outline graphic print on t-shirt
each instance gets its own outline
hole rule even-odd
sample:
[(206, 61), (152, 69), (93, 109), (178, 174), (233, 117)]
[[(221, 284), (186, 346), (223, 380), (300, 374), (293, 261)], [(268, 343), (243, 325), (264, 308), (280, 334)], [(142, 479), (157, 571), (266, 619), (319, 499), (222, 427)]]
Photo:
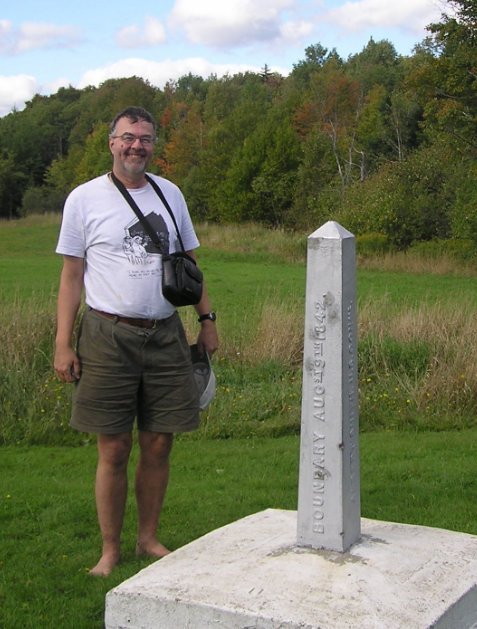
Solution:
[(126, 235), (123, 240), (123, 250), (129, 261), (132, 265), (145, 264), (149, 255), (169, 254), (169, 232), (166, 224), (162, 216), (152, 212), (146, 217), (159, 238), (159, 244), (157, 247), (153, 242), (140, 221), (136, 219), (125, 228)]

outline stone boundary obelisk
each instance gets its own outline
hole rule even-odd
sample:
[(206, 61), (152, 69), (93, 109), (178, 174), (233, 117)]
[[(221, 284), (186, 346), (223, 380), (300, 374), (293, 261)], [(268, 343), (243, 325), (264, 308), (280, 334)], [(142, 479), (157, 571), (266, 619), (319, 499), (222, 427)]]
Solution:
[(297, 544), (302, 546), (343, 552), (360, 539), (360, 494), (358, 420), (357, 331), (355, 237), (337, 223), (330, 221), (308, 237), (305, 326), (299, 484), (297, 524)]

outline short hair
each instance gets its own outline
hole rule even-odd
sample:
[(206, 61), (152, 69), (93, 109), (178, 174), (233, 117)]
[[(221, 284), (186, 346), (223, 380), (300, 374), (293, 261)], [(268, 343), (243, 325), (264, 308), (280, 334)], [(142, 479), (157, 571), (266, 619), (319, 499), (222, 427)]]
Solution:
[(156, 130), (156, 124), (155, 120), (152, 115), (145, 109), (141, 107), (134, 106), (130, 106), (125, 109), (117, 114), (112, 121), (110, 125), (110, 136), (114, 135), (117, 123), (120, 119), (124, 118), (128, 118), (131, 122), (135, 123), (141, 120), (145, 121), (152, 124), (155, 132)]

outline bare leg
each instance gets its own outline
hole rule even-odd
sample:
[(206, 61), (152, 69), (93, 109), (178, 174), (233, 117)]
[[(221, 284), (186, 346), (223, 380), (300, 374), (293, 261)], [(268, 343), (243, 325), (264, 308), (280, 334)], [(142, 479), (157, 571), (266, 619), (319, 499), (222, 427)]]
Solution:
[(153, 557), (160, 558), (171, 552), (157, 540), (157, 530), (161, 511), (168, 484), (169, 472), (169, 456), (173, 441), (173, 435), (164, 433), (154, 433), (140, 430), (139, 435), (140, 456), (136, 474), (136, 494), (138, 513), (138, 534), (136, 550), (137, 554), (146, 554)]
[(119, 561), (120, 555), (120, 538), (123, 522), (127, 492), (127, 466), (132, 444), (132, 436), (128, 432), (114, 435), (98, 435), (98, 461), (95, 490), (98, 519), (102, 537), (102, 555), (97, 565), (90, 570), (90, 574), (97, 576), (108, 576)]

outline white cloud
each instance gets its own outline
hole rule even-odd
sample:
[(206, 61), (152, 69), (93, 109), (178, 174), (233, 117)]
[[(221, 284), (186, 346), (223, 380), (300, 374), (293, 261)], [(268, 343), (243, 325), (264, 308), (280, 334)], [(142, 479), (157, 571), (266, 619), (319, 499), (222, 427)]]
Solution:
[(293, 22), (289, 21), (281, 25), (280, 30), (282, 40), (289, 43), (298, 42), (307, 37), (312, 33), (313, 29), (313, 24), (309, 22), (305, 21)]
[[(149, 81), (152, 85), (162, 88), (168, 81), (177, 79), (189, 73), (206, 78), (212, 75), (223, 76), (227, 74), (232, 75), (236, 73), (250, 71), (259, 72), (261, 68), (248, 64), (216, 64), (202, 58), (188, 58), (177, 60), (164, 60), (160, 62), (156, 62), (139, 58), (130, 58), (86, 72), (81, 79), (78, 86), (80, 90), (89, 85), (97, 86), (109, 79), (137, 76)], [(286, 69), (271, 66), (271, 70), (284, 74), (288, 74)]]
[(389, 3), (382, 0), (360, 0), (347, 2), (340, 7), (326, 13), (326, 21), (331, 22), (350, 32), (356, 32), (370, 28), (401, 28), (412, 32), (421, 33), (430, 22), (439, 21), (442, 9), (436, 0), (400, 0), (396, 2)]
[(13, 30), (11, 21), (3, 19), (0, 22), (0, 51), (7, 51), (12, 48), (13, 42)]
[(176, 0), (170, 16), (170, 25), (184, 29), (189, 41), (193, 43), (218, 47), (244, 46), (253, 43), (278, 42), (285, 36), (296, 40), (298, 34), (308, 34), (312, 27), (304, 22), (286, 21), (285, 15), (295, 7), (296, 0), (262, 0), (258, 3), (254, 0), (210, 0), (204, 4), (195, 0)]
[(19, 28), (14, 28), (11, 22), (7, 20), (0, 20), (0, 51), (12, 54), (24, 53), (36, 49), (59, 48), (69, 47), (76, 44), (81, 40), (77, 29), (71, 26), (60, 26), (49, 23), (27, 22), (21, 24)]
[(69, 26), (58, 26), (53, 24), (28, 22), (21, 25), (18, 38), (15, 47), (15, 52), (23, 52), (34, 49), (43, 48), (62, 48), (69, 47), (79, 42), (80, 38), (76, 28)]
[(163, 24), (157, 19), (153, 17), (149, 16), (146, 19), (144, 34), (146, 42), (150, 45), (163, 43), (166, 39), (165, 30)]
[(135, 48), (147, 46), (153, 46), (164, 43), (166, 39), (165, 29), (162, 23), (156, 18), (148, 16), (142, 29), (135, 25), (128, 26), (122, 29), (117, 33), (116, 40), (118, 45), (122, 48)]
[(25, 102), (31, 99), (39, 91), (39, 87), (35, 78), (29, 75), (21, 74), (22, 75), (10, 76), (0, 75), (0, 116), (3, 116), (11, 112), (14, 108), (20, 110), (24, 108)]

